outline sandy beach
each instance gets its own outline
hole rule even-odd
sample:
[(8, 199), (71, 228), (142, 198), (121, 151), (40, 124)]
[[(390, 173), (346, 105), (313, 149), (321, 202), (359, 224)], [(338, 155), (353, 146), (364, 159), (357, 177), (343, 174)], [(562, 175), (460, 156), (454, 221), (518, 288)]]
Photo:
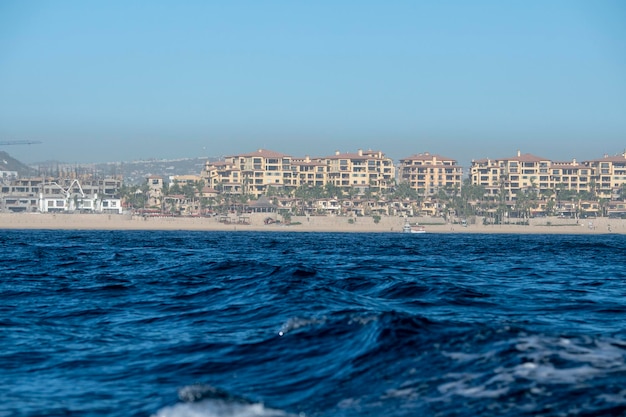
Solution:
[[(246, 215), (245, 223), (240, 223), (236, 214), (230, 217), (230, 223), (220, 222), (217, 217), (145, 217), (126, 214), (75, 214), (23, 213), (0, 213), (0, 229), (82, 230), (163, 230), (228, 231), (266, 231), (301, 232), (401, 232), (405, 219), (400, 217), (383, 217), (378, 224), (370, 217), (351, 218), (338, 216), (293, 216), (289, 225), (279, 223), (265, 224), (264, 220), (269, 217), (281, 219), (278, 215), (258, 214)], [(408, 219), (410, 223), (423, 225), (428, 233), (506, 233), (529, 234), (626, 234), (626, 220), (602, 218), (586, 220), (563, 219), (552, 217), (531, 219), (529, 225), (506, 224), (502, 225), (482, 225), (482, 218), (477, 218), (475, 223), (464, 227), (459, 224), (444, 223), (442, 218), (414, 217)]]

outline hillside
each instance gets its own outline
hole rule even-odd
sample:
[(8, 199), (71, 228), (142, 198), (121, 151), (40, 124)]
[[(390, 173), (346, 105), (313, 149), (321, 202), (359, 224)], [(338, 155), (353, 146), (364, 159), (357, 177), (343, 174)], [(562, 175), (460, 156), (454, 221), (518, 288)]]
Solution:
[(199, 175), (203, 169), (204, 165), (208, 158), (204, 157), (199, 158), (186, 158), (171, 160), (151, 160), (107, 163), (94, 165), (95, 170), (104, 174), (119, 174), (123, 175), (124, 181), (127, 185), (144, 183), (147, 177), (151, 175), (158, 175), (167, 178), (174, 175)]
[(35, 169), (28, 166), (10, 156), (6, 151), (0, 151), (0, 171), (16, 171), (20, 177), (26, 177), (36, 175), (37, 171)]
[(59, 172), (76, 172), (94, 174), (102, 177), (122, 175), (125, 184), (129, 185), (145, 183), (147, 177), (151, 175), (158, 175), (167, 178), (174, 175), (199, 175), (201, 172), (207, 159), (213, 159), (205, 157), (190, 158), (134, 161), (119, 162), (71, 164), (57, 161), (47, 161), (34, 164), (31, 172), (38, 172), (42, 175), (54, 176), (59, 174)]

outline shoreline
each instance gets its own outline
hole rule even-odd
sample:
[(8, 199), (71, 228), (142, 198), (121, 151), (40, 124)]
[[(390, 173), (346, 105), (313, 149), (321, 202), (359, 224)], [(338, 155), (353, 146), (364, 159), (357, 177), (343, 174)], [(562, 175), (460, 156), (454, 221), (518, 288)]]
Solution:
[[(293, 216), (291, 225), (277, 223), (265, 225), (264, 220), (269, 217), (281, 218), (274, 213), (254, 213), (245, 216), (246, 223), (239, 223), (237, 216), (231, 215), (232, 223), (220, 223), (217, 217), (145, 217), (126, 214), (30, 213), (0, 213), (0, 229), (5, 230), (27, 229), (32, 230), (156, 230), (217, 231), (262, 231), (285, 232), (314, 232), (401, 233), (405, 219), (401, 217), (382, 217), (379, 223), (375, 223), (371, 217), (352, 218), (351, 224), (348, 217), (338, 216)], [(499, 225), (482, 225), (482, 218), (478, 218), (480, 224), (470, 224), (465, 227), (459, 224), (444, 223), (441, 218), (415, 217), (407, 219), (413, 224), (418, 223), (424, 226), (427, 233), (445, 233), (454, 234), (471, 233), (494, 234), (502, 233), (515, 234), (626, 234), (626, 219), (616, 219), (602, 218), (579, 220), (577, 224), (575, 219), (561, 219), (553, 217), (530, 219), (530, 225), (503, 224)]]

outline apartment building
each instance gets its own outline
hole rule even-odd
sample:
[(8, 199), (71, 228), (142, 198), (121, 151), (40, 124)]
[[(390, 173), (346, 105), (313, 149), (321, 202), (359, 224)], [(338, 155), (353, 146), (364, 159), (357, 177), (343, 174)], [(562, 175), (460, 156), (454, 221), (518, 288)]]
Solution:
[(592, 180), (593, 182), (591, 186), (600, 198), (612, 198), (616, 197), (620, 190), (626, 183), (626, 150), (623, 154), (615, 156), (610, 156), (606, 155), (602, 158), (583, 162), (585, 166), (589, 167), (593, 175)]
[(549, 170), (550, 174), (547, 184), (542, 183), (540, 189), (544, 190), (561, 189), (569, 190), (577, 192), (591, 192), (594, 181), (594, 172), (586, 165), (578, 163), (575, 159), (571, 162), (551, 162)]
[(457, 161), (451, 158), (425, 152), (401, 159), (399, 164), (400, 176), (400, 181), (408, 183), (412, 189), (416, 190), (420, 196), (430, 196), (435, 194), (440, 190), (457, 188), (462, 186), (462, 167), (458, 165)]
[(513, 199), (518, 191), (531, 188), (541, 192), (555, 192), (562, 189), (570, 191), (596, 193), (599, 198), (613, 198), (626, 181), (626, 156), (606, 156), (600, 159), (581, 162), (574, 160), (566, 162), (555, 161), (529, 154), (522, 154), (518, 151), (516, 156), (507, 158), (474, 160), (470, 169), (470, 179), (472, 184), (484, 186), (488, 195), (496, 196), (503, 192), (507, 200)]
[(269, 187), (292, 189), (305, 185), (322, 187), (329, 183), (346, 190), (354, 188), (362, 192), (370, 187), (379, 190), (391, 186), (395, 178), (395, 168), (392, 160), (379, 151), (366, 151), (360, 150), (356, 153), (336, 153), (332, 156), (313, 158), (308, 157), (298, 158), (276, 152), (261, 149), (255, 152), (225, 157), (224, 161), (206, 163), (201, 175), (209, 187), (231, 194), (239, 194), (243, 193), (256, 197), (266, 193)]
[(487, 196), (495, 196), (499, 194), (501, 188), (503, 188), (505, 176), (505, 169), (498, 160), (493, 160), (485, 157), (484, 159), (472, 160), (470, 171), (470, 184), (483, 186)]
[(327, 184), (328, 178), (327, 171), (328, 173), (328, 165), (320, 158), (312, 160), (308, 155), (304, 158), (292, 158), (292, 170), (294, 174), (293, 179), (296, 187), (307, 185), (313, 187), (323, 187)]
[(530, 188), (547, 189), (551, 188), (552, 184), (550, 168), (551, 164), (550, 160), (530, 154), (522, 154), (519, 150), (516, 156), (497, 159), (488, 159), (473, 160), (470, 169), (470, 180), (473, 185), (480, 185), (484, 187), (488, 196), (494, 196), (503, 193), (508, 201), (515, 196), (515, 193), (521, 189)]
[(228, 161), (219, 161), (213, 162), (207, 161), (200, 176), (205, 182), (208, 187), (215, 189), (223, 193), (238, 195), (242, 193), (241, 170), (238, 163), (236, 165), (232, 158)]
[(209, 187), (231, 194), (245, 194), (257, 197), (265, 193), (270, 186), (279, 188), (295, 186), (294, 174), (291, 163), (292, 156), (268, 150), (260, 149), (254, 152), (234, 155), (225, 157), (224, 161), (206, 163), (201, 175)]
[(355, 153), (341, 153), (337, 151), (334, 155), (321, 158), (321, 161), (325, 162), (327, 167), (327, 182), (346, 190), (353, 188), (357, 189), (361, 193), (368, 189), (376, 191), (385, 190), (392, 186), (395, 181), (395, 167), (392, 159), (388, 158), (380, 151), (369, 150), (365, 151), (360, 149)]

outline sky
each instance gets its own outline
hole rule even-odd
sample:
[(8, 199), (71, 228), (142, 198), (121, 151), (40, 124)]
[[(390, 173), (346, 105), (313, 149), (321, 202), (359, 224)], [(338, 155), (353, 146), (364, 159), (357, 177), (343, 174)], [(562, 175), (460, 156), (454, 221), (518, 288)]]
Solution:
[(270, 1), (37, 1), (0, 1), (0, 141), (29, 140), (42, 142), (35, 145), (0, 146), (21, 162), (33, 163), (53, 160), (70, 163), (83, 163), (222, 156), (268, 149), (296, 156), (322, 156), (361, 149), (379, 150), (395, 160), (426, 151), (456, 159), (465, 166), (473, 159), (509, 157), (520, 151), (555, 160), (592, 159), (626, 150), (626, 2), (620, 0), (430, 1)]

